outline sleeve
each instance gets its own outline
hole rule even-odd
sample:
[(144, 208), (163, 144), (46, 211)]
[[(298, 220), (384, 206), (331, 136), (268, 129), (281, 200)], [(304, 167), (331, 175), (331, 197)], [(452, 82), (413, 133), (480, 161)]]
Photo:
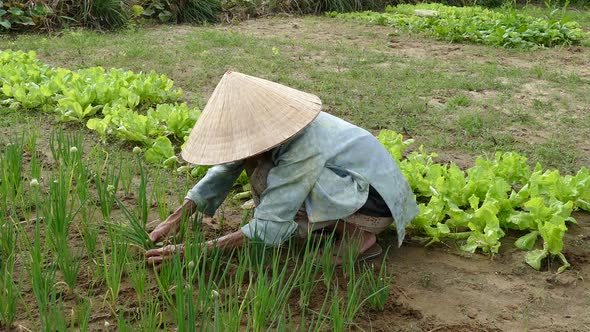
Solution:
[(192, 200), (197, 206), (198, 210), (208, 215), (213, 215), (224, 200), (231, 189), (234, 183), (244, 169), (245, 161), (238, 161), (230, 163), (214, 166), (208, 170), (206, 174), (187, 194), (186, 198)]
[(249, 223), (241, 228), (247, 238), (260, 240), (271, 246), (278, 246), (289, 238), (298, 227), (293, 219), (315, 184), (324, 166), (323, 158), (315, 146), (307, 146), (291, 147), (276, 160), (276, 166), (271, 169), (267, 178), (267, 188), (261, 195), (260, 203), (255, 210), (254, 218)]

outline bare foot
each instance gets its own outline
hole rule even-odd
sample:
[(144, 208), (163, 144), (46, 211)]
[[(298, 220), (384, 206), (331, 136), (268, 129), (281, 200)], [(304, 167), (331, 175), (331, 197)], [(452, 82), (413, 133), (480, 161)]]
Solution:
[(376, 243), (376, 235), (372, 233), (362, 230), (351, 224), (340, 222), (336, 226), (336, 232), (340, 235), (335, 244), (335, 252), (332, 260), (334, 264), (341, 265), (345, 255), (353, 255), (355, 259), (363, 254)]

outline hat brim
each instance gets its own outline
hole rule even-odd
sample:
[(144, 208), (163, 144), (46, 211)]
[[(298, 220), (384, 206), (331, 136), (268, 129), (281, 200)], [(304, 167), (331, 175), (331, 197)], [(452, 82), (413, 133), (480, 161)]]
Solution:
[(277, 83), (235, 72), (227, 72), (217, 86), (199, 119), (192, 130), (181, 154), (183, 159), (196, 165), (216, 165), (245, 159), (270, 150), (296, 136), (316, 118), (323, 107), (319, 97)]

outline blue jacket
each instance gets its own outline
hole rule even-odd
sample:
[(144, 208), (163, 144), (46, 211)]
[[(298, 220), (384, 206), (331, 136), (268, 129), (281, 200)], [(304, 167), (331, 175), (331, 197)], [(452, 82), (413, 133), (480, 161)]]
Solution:
[[(255, 208), (254, 218), (241, 229), (247, 237), (260, 239), (269, 245), (276, 246), (287, 240), (295, 231), (297, 226), (293, 218), (304, 203), (310, 223), (341, 219), (354, 213), (364, 205), (367, 200), (370, 185), (374, 187), (387, 204), (395, 221), (400, 246), (405, 235), (405, 227), (419, 212), (414, 195), (408, 183), (390, 154), (372, 134), (365, 130), (327, 113), (321, 112), (316, 119), (298, 135), (270, 151), (272, 161), (275, 166), (270, 170), (267, 180), (267, 188), (260, 197), (260, 204)], [(211, 216), (224, 200), (233, 184), (244, 168), (244, 160), (211, 167), (205, 177), (190, 190), (186, 197), (196, 203), (199, 210)]]

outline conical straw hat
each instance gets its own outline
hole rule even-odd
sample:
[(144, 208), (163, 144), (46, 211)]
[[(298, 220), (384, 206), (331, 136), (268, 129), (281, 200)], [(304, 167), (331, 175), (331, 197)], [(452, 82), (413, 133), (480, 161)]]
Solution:
[(314, 120), (321, 110), (321, 100), (317, 96), (296, 90), (280, 84), (236, 72), (227, 71), (218, 84), (193, 129), (181, 154), (183, 159), (196, 165), (215, 165), (244, 159), (266, 151), (284, 142), (298, 133)]

